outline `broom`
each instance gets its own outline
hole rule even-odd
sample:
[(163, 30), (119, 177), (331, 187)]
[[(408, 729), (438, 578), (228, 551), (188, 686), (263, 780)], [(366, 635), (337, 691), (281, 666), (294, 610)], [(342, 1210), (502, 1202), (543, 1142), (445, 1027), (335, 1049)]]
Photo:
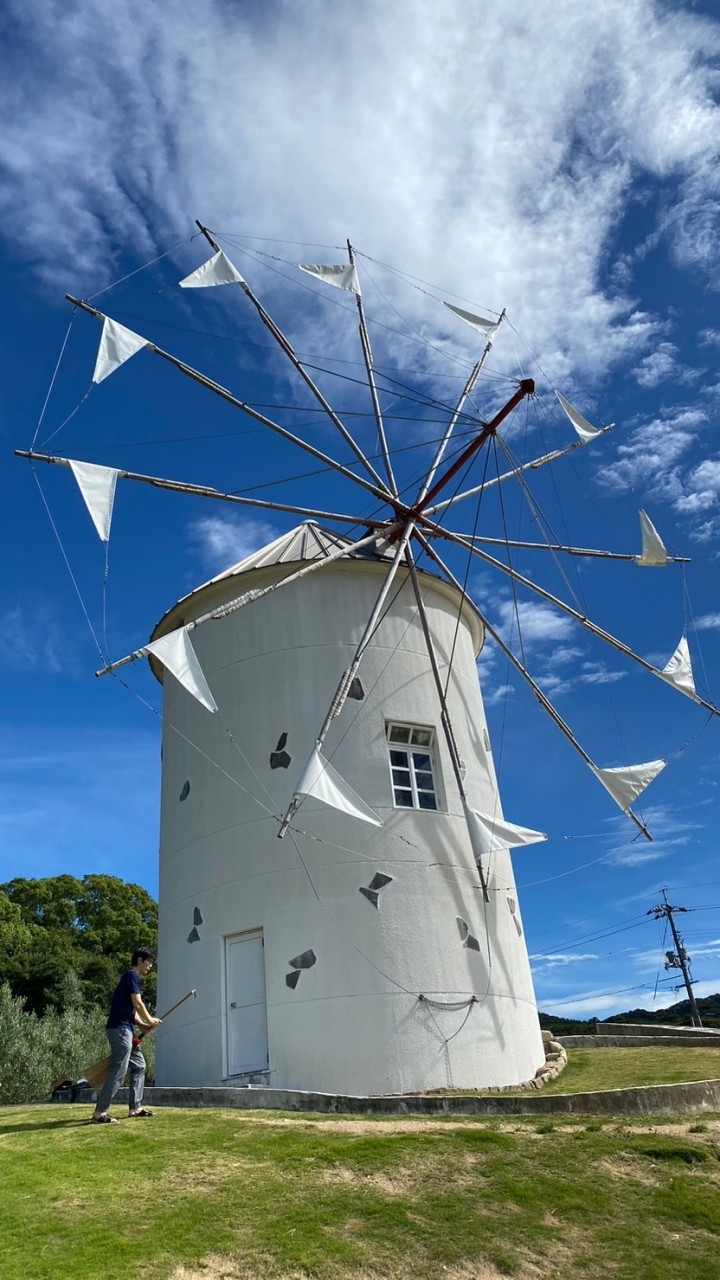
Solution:
[[(97, 1092), (101, 1090), (109, 1073), (111, 1061), (110, 1054), (104, 1058), (94, 1063), (85, 1070), (84, 1075), (80, 1078), (86, 1080), (90, 1088)], [(160, 1020), (163, 1021), (173, 1012), (190, 998), (196, 996), (196, 990), (193, 989), (167, 1011)], [(149, 1028), (140, 1031), (138, 1035), (133, 1037), (133, 1042), (136, 1046), (153, 1028)]]

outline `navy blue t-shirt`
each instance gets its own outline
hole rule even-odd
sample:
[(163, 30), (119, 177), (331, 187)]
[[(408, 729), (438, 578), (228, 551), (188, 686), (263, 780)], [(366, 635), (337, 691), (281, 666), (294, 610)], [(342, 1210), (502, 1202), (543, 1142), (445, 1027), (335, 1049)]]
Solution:
[(139, 975), (135, 969), (131, 968), (123, 973), (114, 992), (106, 1027), (113, 1028), (127, 1026), (134, 1030), (135, 1022), (135, 1009), (131, 998), (133, 994), (141, 994), (141, 985)]

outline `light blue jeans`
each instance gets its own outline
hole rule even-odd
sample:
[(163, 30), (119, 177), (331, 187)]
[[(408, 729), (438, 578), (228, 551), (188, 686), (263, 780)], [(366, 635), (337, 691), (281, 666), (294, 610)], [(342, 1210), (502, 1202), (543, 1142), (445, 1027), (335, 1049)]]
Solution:
[(120, 1088), (129, 1068), (130, 1074), (129, 1101), (129, 1111), (135, 1111), (141, 1109), (144, 1087), (146, 1063), (139, 1046), (133, 1046), (133, 1031), (127, 1026), (106, 1029), (111, 1053), (110, 1068), (107, 1079), (97, 1097), (96, 1113), (107, 1111), (115, 1095)]

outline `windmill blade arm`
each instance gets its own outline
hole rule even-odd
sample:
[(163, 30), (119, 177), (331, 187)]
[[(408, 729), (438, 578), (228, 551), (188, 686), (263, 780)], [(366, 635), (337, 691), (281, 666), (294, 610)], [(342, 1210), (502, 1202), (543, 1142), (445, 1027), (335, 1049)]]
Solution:
[[(374, 482), (381, 487), (386, 488), (383, 481), (341, 420), (324, 396), (296, 354), (290, 343), (244, 279), (240, 287), (255, 307), (263, 323), (286, 356), (288, 357), (319, 404), (352, 450)], [(196, 220), (196, 224), (215, 251), (219, 251), (220, 247), (215, 241), (206, 227)]]
[[(441, 722), (464, 812), (469, 808), (459, 753), (440, 673), (439, 666), (412, 552), (410, 547), (408, 553), (409, 572), (430, 662), (432, 672), (441, 708)], [(490, 901), (485, 870), (478, 858), (476, 864), (485, 901)]]
[[(510, 546), (522, 549), (562, 553), (581, 558), (598, 558), (623, 561), (637, 564), (638, 553), (612, 553), (600, 549), (582, 548), (546, 542), (542, 543), (529, 542), (504, 538), (493, 538), (476, 535), (460, 534), (475, 545), (502, 546)], [(690, 563), (690, 559), (686, 557), (668, 557), (668, 563)]]
[[(589, 440), (578, 439), (565, 448), (553, 451), (491, 479), (486, 481), (481, 485), (463, 492), (428, 509), (425, 514), (432, 516), (444, 509), (449, 505), (474, 496), (483, 491), (496, 486), (529, 470), (535, 470), (567, 456), (576, 450), (594, 442)], [(596, 439), (612, 430), (615, 424), (611, 424), (599, 430)]]
[[(490, 635), (511, 664), (529, 686), (539, 703), (593, 773), (597, 775), (598, 767), (576, 738), (570, 728), (527, 670), (479, 608), (474, 604), (476, 610), (486, 631)], [(462, 591), (462, 587), (426, 538), (418, 531), (418, 538), (428, 553), (458, 590)], [(653, 839), (642, 820), (628, 807), (624, 810), (649, 842)]]
[[(247, 403), (240, 400), (229, 391), (168, 352), (148, 341), (145, 345), (147, 350), (171, 364), (184, 375), (203, 386), (231, 405), (291, 443), (372, 494), (384, 503), (388, 501), (389, 494), (385, 484), (377, 485), (352, 472), (346, 467), (279, 424), (262, 414)], [(66, 301), (102, 321), (106, 319), (105, 315), (84, 301), (76, 299), (70, 295), (66, 295)]]
[[(405, 558), (405, 554), (415, 527), (412, 520), (404, 523), (403, 533), (395, 545), (394, 559), (389, 564), (388, 572), (357, 646), (352, 662), (342, 675), (315, 743), (314, 750), (320, 750), (333, 720), (339, 714), (347, 699), (349, 689), (361, 663), (362, 657), (379, 622), (389, 592), (396, 575)], [(301, 798), (296, 792), (281, 821), (278, 837), (283, 838), (291, 821), (301, 802)]]
[[(296, 571), (264, 588), (247, 591), (234, 599), (184, 624), (186, 630), (190, 631), (207, 622), (220, 620), (284, 587), (288, 586), (307, 576), (324, 568), (328, 565), (353, 554), (362, 548), (369, 546), (377, 541), (377, 534), (374, 532), (365, 538), (348, 546), (337, 549), (318, 560), (313, 561)], [(122, 659), (99, 670), (95, 674), (99, 677), (113, 672), (123, 666), (145, 656), (146, 652), (144, 646)], [(400, 528), (400, 523), (392, 528)]]
[[(221, 491), (209, 486), (201, 486), (123, 470), (118, 470), (118, 478), (148, 484), (154, 487), (174, 492), (180, 492), (199, 497), (262, 509), (282, 511), (287, 513), (301, 515), (317, 520), (325, 520), (348, 524), (354, 526), (377, 527), (377, 521), (365, 518), (314, 509), (268, 500), (255, 499)], [(70, 467), (70, 460), (57, 455), (46, 455), (32, 451), (14, 450), (14, 455), (35, 462)]]
[[(499, 570), (573, 619), (585, 629), (621, 653), (643, 669), (667, 683), (663, 672), (636, 653), (616, 637), (595, 624), (588, 618), (517, 571), (483, 551), (462, 535), (457, 535), (434, 524), (426, 523), (434, 532), (464, 547), (484, 562)], [(703, 699), (695, 693), (673, 685), (678, 691), (715, 715), (720, 716), (720, 710), (711, 703)]]

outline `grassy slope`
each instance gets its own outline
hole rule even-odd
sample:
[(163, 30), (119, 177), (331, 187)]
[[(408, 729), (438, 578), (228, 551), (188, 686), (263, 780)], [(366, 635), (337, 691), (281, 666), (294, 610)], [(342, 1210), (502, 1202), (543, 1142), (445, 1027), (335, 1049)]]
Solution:
[[(219, 1111), (162, 1110), (151, 1120), (98, 1128), (87, 1125), (88, 1108), (49, 1106), (0, 1109), (0, 1273), (4, 1280), (165, 1280), (171, 1277), (315, 1277), (324, 1280), (377, 1276), (419, 1280), (487, 1280), (502, 1274), (537, 1280), (561, 1274), (595, 1280), (656, 1280), (659, 1266), (676, 1280), (716, 1280), (720, 1203), (720, 1117), (697, 1122), (635, 1126), (618, 1121), (513, 1119), (509, 1124), (491, 1120), (370, 1120)], [(587, 1053), (589, 1072), (606, 1050)]]

